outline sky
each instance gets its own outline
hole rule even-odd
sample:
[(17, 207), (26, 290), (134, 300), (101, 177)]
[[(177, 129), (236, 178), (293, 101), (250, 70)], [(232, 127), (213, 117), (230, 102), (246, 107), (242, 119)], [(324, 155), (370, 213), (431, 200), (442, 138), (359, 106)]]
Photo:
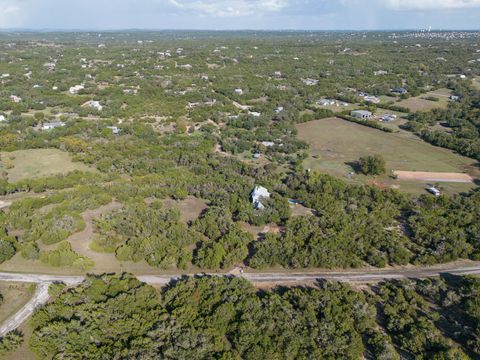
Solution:
[(480, 29), (480, 0), (0, 0), (0, 29), (83, 30), (158, 29), (197, 29), (220, 30), (232, 29), (297, 30), (384, 30), (421, 29), (431, 27), (435, 29)]

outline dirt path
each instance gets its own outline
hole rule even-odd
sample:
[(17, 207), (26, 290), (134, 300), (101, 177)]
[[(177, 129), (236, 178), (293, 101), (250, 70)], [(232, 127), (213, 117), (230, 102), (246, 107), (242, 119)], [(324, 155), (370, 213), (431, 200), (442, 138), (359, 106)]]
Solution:
[(36, 290), (34, 294), (27, 304), (23, 307), (16, 313), (6, 320), (0, 327), (0, 337), (4, 336), (5, 334), (18, 328), (24, 321), (30, 317), (37, 308), (43, 305), (48, 301), (49, 297), (48, 289), (50, 284), (49, 282), (43, 282), (38, 285)]
[(94, 210), (88, 210), (81, 214), (86, 224), (85, 228), (83, 231), (73, 234), (67, 239), (71, 244), (74, 251), (80, 255), (90, 258), (95, 262), (94, 270), (99, 271), (108, 271), (108, 269), (112, 269), (112, 264), (117, 263), (117, 261), (114, 254), (100, 253), (94, 251), (90, 249), (90, 244), (94, 236), (94, 229), (93, 220), (107, 213), (121, 208), (123, 206), (119, 203), (114, 201), (110, 203)]
[(467, 174), (461, 173), (454, 173), (432, 172), (408, 171), (394, 171), (394, 173), (398, 178), (400, 180), (416, 180), (420, 181), (443, 182), (471, 183), (473, 180), (471, 176)]

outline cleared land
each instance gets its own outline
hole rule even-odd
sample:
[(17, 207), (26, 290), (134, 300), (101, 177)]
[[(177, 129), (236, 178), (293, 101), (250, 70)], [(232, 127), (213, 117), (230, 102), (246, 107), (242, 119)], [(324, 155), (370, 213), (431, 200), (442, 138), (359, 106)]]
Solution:
[(471, 176), (467, 174), (459, 173), (446, 173), (430, 172), (408, 171), (395, 171), (394, 173), (399, 179), (404, 180), (416, 180), (423, 181), (444, 182), (448, 182), (469, 183), (473, 180)]
[(12, 283), (0, 282), (0, 292), (3, 297), (3, 302), (0, 306), (0, 325), (8, 318), (14, 314), (20, 309), (29, 301), (33, 294), (35, 290), (35, 286), (31, 284), (25, 283), (18, 283), (14, 282)]
[(190, 196), (185, 199), (181, 200), (177, 200), (169, 199), (164, 200), (164, 205), (166, 208), (170, 208), (174, 207), (178, 208), (181, 214), (181, 220), (187, 223), (196, 220), (204, 210), (208, 207), (206, 203), (202, 200), (192, 196)]
[(59, 174), (64, 174), (75, 170), (88, 171), (93, 171), (93, 169), (81, 163), (77, 163), (73, 162), (70, 155), (57, 149), (31, 149), (27, 150), (22, 150), (11, 152), (4, 152), (0, 153), (3, 167), (7, 172), (8, 181), (13, 182), (31, 178), (35, 178)]
[[(421, 111), (430, 111), (436, 108), (446, 108), (449, 101), (448, 97), (451, 95), (451, 91), (447, 89), (440, 89), (423, 94), (419, 96), (403, 100), (395, 104), (396, 105), (408, 108), (409, 110), (414, 112)], [(425, 99), (427, 97), (435, 97), (439, 99), (439, 101), (432, 101)]]
[[(474, 160), (456, 154), (451, 151), (431, 145), (415, 137), (410, 133), (387, 133), (343, 120), (338, 118), (329, 118), (327, 119), (317, 120), (297, 125), (299, 138), (307, 142), (310, 146), (310, 157), (305, 160), (304, 167), (337, 176), (344, 177), (354, 182), (371, 183), (373, 178), (357, 175), (349, 175), (353, 170), (352, 165), (362, 156), (374, 154), (381, 154), (387, 162), (387, 175), (395, 171), (417, 171), (463, 173), (468, 173), (474, 177), (478, 176)], [(376, 179), (375, 184), (384, 187), (400, 186), (401, 190), (416, 193), (424, 192), (424, 184), (412, 182), (396, 180), (386, 175)], [(470, 190), (474, 184), (455, 184), (446, 191), (450, 193)]]

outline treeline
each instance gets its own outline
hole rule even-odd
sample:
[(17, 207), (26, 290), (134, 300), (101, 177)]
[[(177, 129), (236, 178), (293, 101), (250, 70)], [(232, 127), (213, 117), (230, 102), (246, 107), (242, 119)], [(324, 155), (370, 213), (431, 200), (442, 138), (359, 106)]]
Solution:
[[(461, 154), (475, 159), (480, 161), (480, 91), (456, 84), (453, 91), (462, 99), (458, 102), (452, 102), (446, 110), (440, 109), (436, 109), (431, 112), (422, 112), (409, 115), (409, 121), (404, 127), (408, 130), (413, 132), (419, 136), (424, 140), (434, 145), (454, 150)], [(444, 126), (446, 130), (433, 130), (432, 127), (438, 124)]]
[(51, 290), (53, 301), (37, 311), (29, 322), (34, 332), (28, 344), (39, 358), (45, 359), (57, 356), (68, 358), (99, 359), (103, 358), (222, 359), (389, 359), (396, 360), (402, 358), (460, 360), (474, 359), (480, 356), (478, 319), (480, 306), (478, 300), (480, 280), (473, 277), (444, 276), (438, 279), (390, 281), (356, 291), (346, 284), (320, 281), (314, 286), (292, 287), (279, 287), (269, 290), (258, 290), (242, 278), (210, 277), (182, 278), (159, 291), (127, 274), (111, 275), (91, 275), (79, 286), (72, 288), (56, 285)]

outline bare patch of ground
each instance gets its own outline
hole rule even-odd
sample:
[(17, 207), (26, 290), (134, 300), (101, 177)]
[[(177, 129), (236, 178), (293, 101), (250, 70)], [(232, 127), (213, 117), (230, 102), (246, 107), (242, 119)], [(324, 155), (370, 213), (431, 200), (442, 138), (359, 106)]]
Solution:
[(205, 209), (209, 206), (202, 200), (192, 196), (190, 196), (185, 199), (181, 200), (166, 199), (163, 203), (165, 207), (170, 208), (175, 207), (179, 209), (181, 214), (181, 220), (187, 223), (196, 220)]
[(394, 175), (398, 177), (398, 179), (403, 180), (415, 180), (422, 181), (445, 182), (471, 183), (473, 180), (471, 176), (467, 174), (461, 173), (447, 173), (431, 172), (409, 171), (394, 171)]

